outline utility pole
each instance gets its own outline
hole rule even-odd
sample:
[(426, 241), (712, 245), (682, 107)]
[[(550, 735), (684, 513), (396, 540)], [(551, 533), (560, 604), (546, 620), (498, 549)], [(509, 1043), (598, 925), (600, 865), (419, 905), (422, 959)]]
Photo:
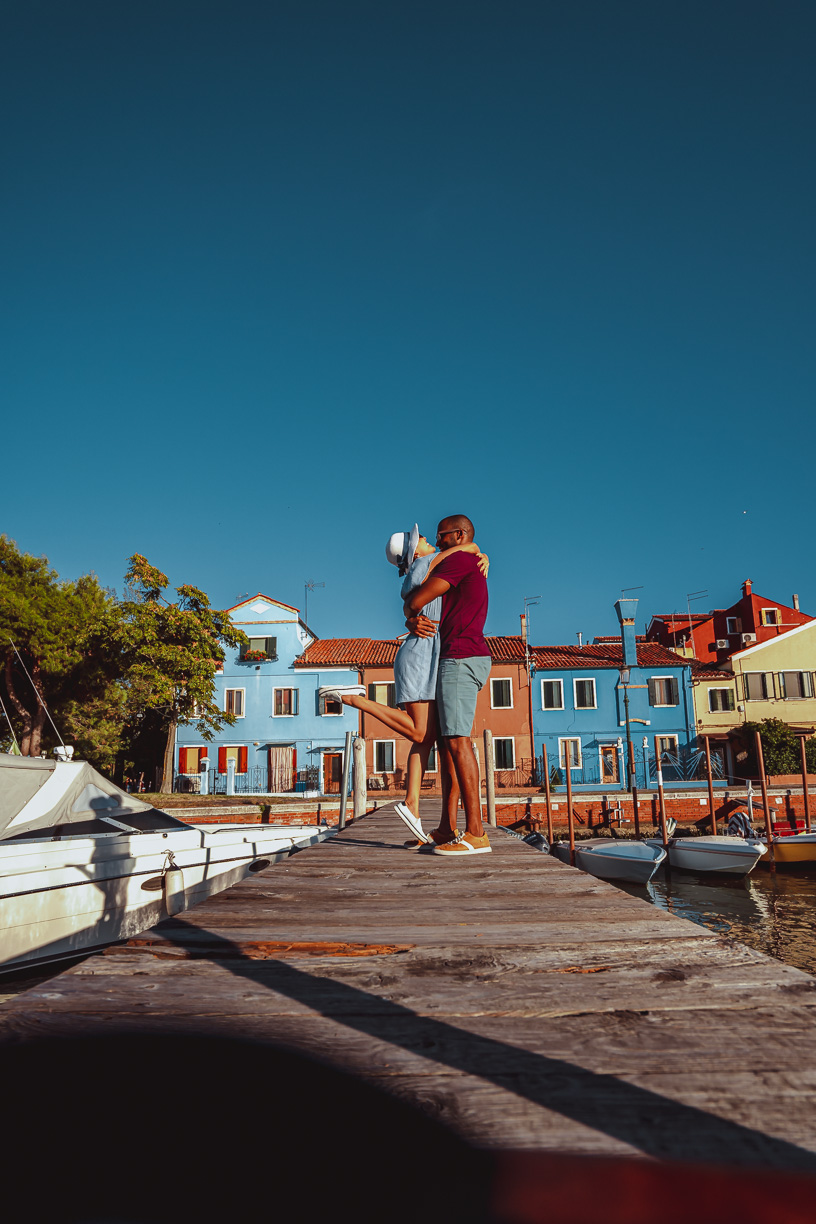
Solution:
[(537, 774), (534, 732), (533, 723), (533, 698), (532, 694), (533, 678), (531, 662), (530, 639), (529, 607), (539, 603), (542, 596), (524, 597), (524, 613), (522, 621), (525, 652), (525, 666), (528, 683), (528, 711), (531, 745), (532, 767), (532, 778), (535, 779)]

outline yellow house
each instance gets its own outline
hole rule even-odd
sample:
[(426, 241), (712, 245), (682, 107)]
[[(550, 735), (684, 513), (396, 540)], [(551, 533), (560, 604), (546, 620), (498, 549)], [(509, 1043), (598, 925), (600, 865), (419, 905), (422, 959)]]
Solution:
[(730, 670), (697, 664), (692, 666), (692, 686), (697, 734), (701, 745), (704, 737), (708, 737), (713, 761), (719, 760), (721, 769), (714, 771), (722, 776), (729, 776), (735, 773), (729, 738), (731, 732), (746, 720), (737, 696), (736, 678)]
[(743, 722), (754, 722), (769, 718), (775, 718), (794, 725), (816, 725), (816, 621), (811, 621), (776, 637), (735, 653), (729, 660), (735, 675), (737, 706)]

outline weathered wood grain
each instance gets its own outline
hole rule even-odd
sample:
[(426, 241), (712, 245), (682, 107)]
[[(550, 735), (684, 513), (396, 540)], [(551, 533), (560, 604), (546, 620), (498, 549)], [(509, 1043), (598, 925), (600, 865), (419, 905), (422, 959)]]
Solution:
[(126, 946), (117, 946), (30, 990), (0, 1009), (0, 1037), (11, 1041), (47, 1034), (130, 1029), (227, 1034), (282, 1044), (346, 1068), (437, 1115), (479, 1144), (732, 1162), (816, 1171), (816, 1058), (813, 1038), (816, 980), (654, 907), (535, 852), (501, 830), (490, 831), (495, 853), (470, 863), (453, 863), (403, 849), (402, 827), (388, 809), (381, 809), (330, 840), (292, 857)]

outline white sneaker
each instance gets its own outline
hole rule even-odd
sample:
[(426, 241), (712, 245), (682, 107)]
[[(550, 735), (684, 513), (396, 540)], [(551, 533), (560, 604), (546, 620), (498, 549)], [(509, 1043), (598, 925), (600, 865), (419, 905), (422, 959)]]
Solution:
[(420, 819), (411, 811), (405, 803), (398, 801), (395, 805), (395, 811), (414, 835), (418, 839), (423, 843), (428, 843), (432, 840), (423, 831)]
[(342, 701), (343, 695), (356, 695), (365, 696), (366, 689), (360, 685), (334, 685), (332, 686), (323, 686), (318, 689), (318, 696), (322, 699), (334, 701)]

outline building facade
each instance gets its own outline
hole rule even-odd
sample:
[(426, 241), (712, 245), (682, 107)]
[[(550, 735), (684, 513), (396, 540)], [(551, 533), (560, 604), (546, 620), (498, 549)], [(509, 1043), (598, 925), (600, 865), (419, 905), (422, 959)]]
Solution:
[(338, 794), (345, 732), (358, 730), (356, 712), (338, 703), (321, 702), (317, 689), (331, 683), (357, 683), (357, 672), (346, 667), (296, 666), (303, 654), (316, 640), (300, 617), (297, 609), (260, 594), (229, 609), (231, 620), (249, 637), (249, 645), (237, 651), (228, 650), (222, 670), (215, 678), (215, 701), (237, 721), (231, 726), (224, 726), (209, 743), (202, 738), (195, 722), (178, 727), (175, 756), (177, 788), (199, 790), (202, 761), (209, 762), (208, 786), (221, 790), (232, 773), (236, 793), (285, 794), (296, 790)]

